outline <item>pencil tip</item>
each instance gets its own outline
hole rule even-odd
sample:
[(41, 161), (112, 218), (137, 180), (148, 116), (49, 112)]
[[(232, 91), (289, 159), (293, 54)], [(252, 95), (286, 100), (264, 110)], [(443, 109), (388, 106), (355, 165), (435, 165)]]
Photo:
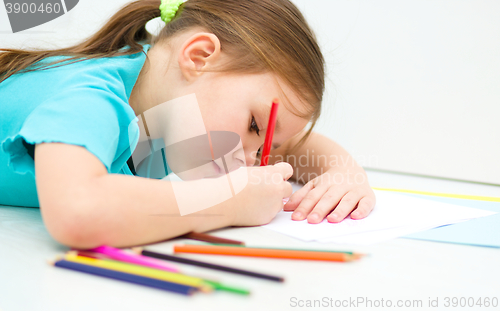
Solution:
[(368, 254), (356, 253), (354, 255), (353, 253), (353, 258), (356, 259), (360, 259), (364, 257), (368, 256)]
[(135, 247), (131, 248), (131, 249), (134, 253), (141, 254), (143, 249), (142, 247)]
[(57, 255), (55, 259), (54, 260), (50, 260), (52, 259), (47, 260), (47, 263), (51, 265), (55, 265), (55, 262), (62, 260), (64, 257), (60, 255)]
[(211, 286), (202, 286), (201, 288), (200, 286), (200, 291), (204, 293), (210, 293), (214, 291), (214, 288)]

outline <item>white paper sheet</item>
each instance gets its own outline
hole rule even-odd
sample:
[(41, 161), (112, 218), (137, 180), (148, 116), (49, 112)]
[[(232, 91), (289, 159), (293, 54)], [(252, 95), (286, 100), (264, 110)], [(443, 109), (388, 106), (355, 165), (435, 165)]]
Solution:
[(307, 220), (299, 221), (291, 220), (291, 212), (280, 212), (272, 222), (263, 227), (306, 241), (313, 241), (358, 244), (369, 244), (383, 241), (416, 232), (444, 225), (495, 214), (494, 212), (456, 205), (411, 197), (386, 191), (376, 191), (377, 203), (371, 214), (364, 219), (354, 220), (349, 217), (340, 223), (330, 223), (326, 220), (318, 224), (308, 224)]
[[(399, 227), (381, 230), (374, 231), (369, 233), (363, 233), (353, 234), (330, 238), (316, 240), (319, 242), (324, 243), (346, 244), (361, 245), (368, 245), (387, 241), (403, 236), (414, 233), (431, 229), (437, 227), (441, 226), (441, 224), (432, 225), (420, 226), (420, 225), (405, 227)], [(461, 222), (466, 220), (462, 220)]]

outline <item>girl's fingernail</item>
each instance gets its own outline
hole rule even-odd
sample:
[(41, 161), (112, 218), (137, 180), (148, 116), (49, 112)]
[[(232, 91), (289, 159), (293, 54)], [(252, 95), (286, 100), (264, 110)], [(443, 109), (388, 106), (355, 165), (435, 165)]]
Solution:
[(319, 215), (316, 213), (314, 213), (310, 215), (310, 219), (313, 221), (318, 221), (319, 219)]
[(296, 218), (302, 218), (302, 214), (300, 212), (296, 212), (292, 214), (294, 215), (293, 216)]
[(335, 213), (332, 213), (330, 216), (331, 219), (336, 220), (339, 218), (339, 215)]
[(357, 212), (353, 212), (351, 215), (355, 217), (359, 217), (360, 215), (360, 213), (356, 211)]

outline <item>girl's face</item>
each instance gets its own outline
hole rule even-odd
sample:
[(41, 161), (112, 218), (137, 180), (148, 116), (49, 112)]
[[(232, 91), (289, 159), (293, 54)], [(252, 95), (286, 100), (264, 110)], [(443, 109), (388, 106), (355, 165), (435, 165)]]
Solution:
[[(247, 166), (254, 165), (258, 151), (264, 144), (271, 106), (275, 99), (279, 100), (278, 116), (273, 138), (273, 149), (278, 148), (287, 140), (300, 132), (307, 125), (308, 120), (295, 115), (286, 108), (290, 105), (297, 107), (303, 105), (298, 97), (282, 83), (280, 84), (273, 74), (269, 73), (263, 74), (243, 75), (220, 73), (206, 73), (190, 88), (196, 95), (207, 131), (229, 131), (238, 134), (241, 140), (243, 150), (235, 150), (235, 161)], [(286, 98), (282, 93), (287, 94)]]
[[(218, 68), (227, 61), (228, 56), (221, 52), (219, 40), (215, 35), (194, 30), (182, 34), (170, 41), (167, 45), (159, 43), (152, 47), (148, 53), (149, 62), (145, 66), (130, 98), (130, 102), (137, 115), (155, 106), (186, 95), (195, 94), (202, 117), (206, 132), (217, 131), (233, 132), (239, 136), (242, 144), (230, 152), (231, 156), (225, 156), (227, 169), (231, 171), (241, 166), (250, 166), (255, 164), (258, 150), (264, 144), (271, 106), (274, 100), (278, 99), (280, 104), (273, 139), (273, 148), (277, 148), (305, 128), (309, 120), (294, 115), (287, 107), (302, 108), (304, 104), (294, 91), (272, 73), (252, 74), (217, 72)], [(187, 179), (218, 176), (223, 174), (224, 166), (221, 160), (215, 160), (211, 164), (190, 175)], [(169, 119), (177, 116), (169, 115)]]

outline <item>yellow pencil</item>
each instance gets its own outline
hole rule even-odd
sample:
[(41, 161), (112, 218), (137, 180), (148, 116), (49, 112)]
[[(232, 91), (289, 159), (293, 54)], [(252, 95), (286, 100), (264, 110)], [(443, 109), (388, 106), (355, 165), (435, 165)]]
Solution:
[(457, 194), (443, 193), (437, 193), (433, 192), (423, 191), (404, 189), (381, 188), (380, 188), (375, 187), (372, 189), (377, 190), (396, 192), (425, 195), (452, 198), (464, 199), (475, 200), (495, 202), (500, 202), (500, 197), (490, 197), (486, 196), (468, 195)]
[(112, 270), (161, 280), (185, 285), (199, 288), (202, 292), (209, 292), (213, 290), (212, 286), (206, 283), (203, 279), (176, 273), (130, 264), (112, 260), (91, 258), (77, 255), (75, 252), (69, 252), (64, 256), (64, 260), (87, 265)]

